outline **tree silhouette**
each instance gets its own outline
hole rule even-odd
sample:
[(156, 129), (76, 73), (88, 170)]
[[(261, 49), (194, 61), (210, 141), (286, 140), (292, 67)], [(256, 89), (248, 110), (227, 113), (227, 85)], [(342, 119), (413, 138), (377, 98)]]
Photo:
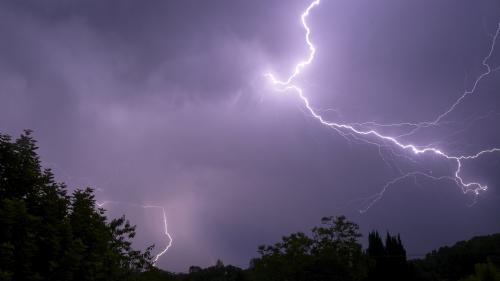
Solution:
[(263, 246), (259, 247), (260, 258), (252, 260), (250, 269), (252, 278), (256, 280), (361, 280), (366, 276), (366, 259), (363, 253), (361, 246), (357, 241), (360, 236), (358, 225), (349, 221), (343, 216), (337, 217), (326, 217), (322, 219), (322, 226), (312, 228), (312, 238), (301, 232), (282, 237), (282, 241), (271, 246)]
[(399, 234), (396, 236), (392, 236), (388, 233), (386, 234), (385, 245), (384, 244), (381, 237), (378, 232), (374, 231), (368, 235), (369, 245), (367, 251), (368, 256), (374, 261), (374, 265), (370, 268), (369, 279), (372, 280), (404, 280), (408, 279), (409, 274), (406, 253), (406, 251), (403, 245)]
[(150, 247), (143, 253), (131, 249), (130, 239), (134, 236), (134, 228), (122, 217), (108, 223), (103, 210), (96, 207), (92, 189), (77, 190), (71, 195), (67, 195), (67, 189), (65, 185), (54, 181), (54, 176), (49, 169), (42, 170), (35, 140), (28, 129), (18, 139), (12, 140), (10, 136), (0, 134), (0, 280), (127, 280), (151, 266)]

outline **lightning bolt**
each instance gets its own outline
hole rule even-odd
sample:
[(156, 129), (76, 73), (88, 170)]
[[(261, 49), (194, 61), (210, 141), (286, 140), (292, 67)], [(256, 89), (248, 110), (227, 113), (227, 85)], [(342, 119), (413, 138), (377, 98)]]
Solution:
[[(162, 249), (158, 254), (156, 254), (152, 261), (155, 266), (160, 257), (164, 255), (169, 249), (172, 245), (173, 239), (171, 235), (168, 231), (168, 227), (166, 211), (163, 206), (154, 205), (150, 205), (119, 201), (105, 200), (106, 201), (96, 202), (97, 207), (101, 208), (107, 205), (124, 205), (130, 207), (149, 209), (157, 209), (161, 210), (162, 214), (164, 235), (167, 237), (168, 243)], [(49, 162), (44, 164), (46, 166), (63, 174), (66, 179), (70, 181), (85, 182), (84, 186), (97, 186), (97, 184), (94, 184), (90, 177), (73, 177), (69, 171), (65, 170), (65, 168), (53, 162)], [(113, 177), (119, 174), (119, 168), (105, 181), (104, 185), (108, 185), (113, 181)], [(96, 187), (95, 190), (97, 191), (101, 191), (104, 189)]]
[(142, 208), (147, 209), (157, 209), (161, 210), (162, 214), (163, 221), (164, 235), (168, 238), (168, 242), (165, 246), (153, 259), (153, 266), (156, 266), (156, 264), (160, 257), (164, 255), (169, 249), (172, 245), (173, 241), (171, 234), (168, 231), (168, 226), (166, 212), (164, 207), (163, 206), (151, 205), (144, 205), (133, 203), (114, 201), (105, 201), (101, 202), (96, 202), (96, 205), (100, 208), (101, 208), (105, 205), (114, 204), (120, 204), (129, 206)]
[[(500, 23), (499, 23), (490, 48), (488, 55), (483, 59), (482, 64), (486, 69), (474, 82), (472, 89), (466, 91), (449, 107), (445, 111), (432, 121), (428, 122), (414, 123), (404, 123), (383, 125), (372, 122), (360, 124), (353, 124), (341, 123), (327, 120), (316, 110), (311, 105), (310, 101), (304, 93), (303, 89), (294, 83), (295, 78), (301, 73), (302, 69), (309, 65), (313, 62), (316, 53), (316, 49), (310, 37), (311, 30), (307, 23), (307, 19), (312, 9), (316, 7), (320, 4), (321, 0), (314, 0), (309, 5), (301, 15), (300, 19), (305, 32), (305, 41), (309, 49), (309, 56), (304, 60), (297, 63), (293, 71), (286, 79), (282, 80), (278, 79), (273, 73), (266, 73), (265, 75), (273, 85), (275, 90), (282, 92), (294, 92), (302, 102), (307, 113), (323, 125), (335, 130), (344, 137), (351, 136), (355, 138), (378, 146), (379, 150), (383, 147), (391, 146), (410, 153), (414, 155), (424, 155), (431, 154), (439, 157), (447, 161), (454, 163), (455, 167), (453, 175), (440, 177), (436, 177), (424, 172), (412, 171), (390, 181), (383, 187), (381, 191), (365, 199), (365, 207), (359, 211), (363, 213), (381, 199), (387, 189), (398, 182), (410, 177), (424, 176), (436, 180), (451, 180), (459, 186), (464, 194), (472, 192), (477, 197), (482, 191), (486, 191), (489, 187), (478, 182), (469, 182), (465, 180), (461, 176), (463, 161), (470, 160), (474, 160), (486, 154), (500, 152), (500, 148), (493, 148), (480, 151), (472, 155), (452, 155), (445, 152), (434, 146), (420, 146), (410, 143), (406, 143), (399, 140), (399, 137), (411, 135), (417, 130), (423, 127), (433, 126), (438, 125), (440, 121), (450, 113), (469, 95), (474, 93), (480, 81), (497, 69), (492, 69), (488, 62), (494, 51), (495, 45), (500, 32)], [(406, 125), (415, 127), (410, 133), (396, 137), (383, 134), (372, 128), (366, 128), (356, 125), (366, 125), (370, 123), (376, 126), (404, 126)]]

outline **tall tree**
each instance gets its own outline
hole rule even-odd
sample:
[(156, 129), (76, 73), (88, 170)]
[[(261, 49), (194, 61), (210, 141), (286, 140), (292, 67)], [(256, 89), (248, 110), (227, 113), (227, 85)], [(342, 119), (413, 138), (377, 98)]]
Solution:
[(386, 267), (385, 265), (386, 261), (386, 252), (384, 244), (381, 237), (377, 231), (369, 232), (368, 238), (368, 242), (367, 255), (371, 258), (373, 262), (370, 267), (369, 274), (369, 280), (381, 280), (384, 278)]
[(369, 234), (369, 245), (367, 251), (367, 253), (374, 263), (370, 268), (369, 279), (372, 280), (404, 280), (408, 279), (409, 273), (406, 254), (406, 251), (403, 245), (399, 233), (397, 236), (393, 236), (389, 233), (386, 234), (385, 245), (384, 244), (381, 237), (378, 232), (374, 231)]
[(150, 248), (143, 253), (131, 249), (130, 239), (134, 237), (134, 228), (123, 217), (108, 223), (103, 210), (96, 208), (92, 189), (78, 190), (68, 197), (66, 185), (56, 182), (51, 171), (42, 169), (37, 150), (36, 141), (32, 138), (31, 131), (26, 131), (15, 141), (10, 136), (0, 134), (0, 280), (125, 280), (134, 274), (148, 268), (151, 264)]
[(343, 215), (339, 217), (327, 217), (322, 219), (322, 225), (312, 230), (312, 238), (301, 232), (282, 237), (282, 241), (271, 246), (260, 246), (259, 251), (261, 257), (253, 260), (250, 269), (252, 276), (255, 280), (339, 280), (362, 280), (366, 275), (366, 260), (361, 247), (357, 240), (361, 236), (357, 225), (347, 220)]

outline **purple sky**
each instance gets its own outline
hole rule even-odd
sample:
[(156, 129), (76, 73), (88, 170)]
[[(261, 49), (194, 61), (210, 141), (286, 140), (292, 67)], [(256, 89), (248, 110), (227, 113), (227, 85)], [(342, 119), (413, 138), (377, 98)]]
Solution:
[[(58, 180), (67, 182), (71, 188), (89, 186), (97, 188), (97, 199), (161, 205), (166, 209), (174, 246), (157, 263), (161, 268), (182, 271), (190, 265), (210, 265), (218, 258), (243, 267), (256, 253), (257, 245), (275, 242), (284, 234), (311, 229), (323, 216), (344, 214), (359, 224), (365, 233), (370, 230), (400, 232), (409, 254), (417, 257), (436, 247), (476, 235), (500, 232), (500, 153), (465, 162), (463, 177), (489, 186), (472, 207), (473, 196), (464, 194), (452, 181), (433, 181), (423, 177), (409, 178), (390, 187), (381, 200), (363, 214), (358, 200), (380, 191), (384, 184), (408, 171), (419, 170), (434, 175), (452, 175), (454, 167), (436, 156), (415, 157), (395, 148), (393, 152), (351, 138), (347, 139), (308, 116), (297, 96), (275, 92), (263, 75), (269, 69), (284, 78), (308, 52), (299, 16), (310, 1), (178, 0), (166, 1), (92, 0), (0, 1), (0, 132), (17, 135), (26, 127), (34, 130), (45, 166), (54, 168)], [(314, 108), (335, 110), (321, 111), (328, 119), (346, 123), (374, 121), (383, 123), (432, 121), (460, 96), (485, 70), (480, 61), (488, 54), (500, 17), (499, 0), (423, 0), (415, 1), (383, 0), (323, 0), (308, 18), (317, 52), (314, 63), (306, 68), (296, 83), (302, 85)], [(401, 140), (421, 145), (431, 144), (451, 154), (469, 154), (500, 145), (500, 70), (482, 79), (473, 95), (468, 96), (438, 127), (426, 129)], [(139, 227), (137, 247), (155, 243), (160, 248), (165, 244), (160, 211), (118, 204), (106, 207), (114, 217), (124, 213)], [(500, 67), (500, 45), (488, 62), (493, 68)], [(401, 131), (388, 127), (382, 132), (394, 135)]]

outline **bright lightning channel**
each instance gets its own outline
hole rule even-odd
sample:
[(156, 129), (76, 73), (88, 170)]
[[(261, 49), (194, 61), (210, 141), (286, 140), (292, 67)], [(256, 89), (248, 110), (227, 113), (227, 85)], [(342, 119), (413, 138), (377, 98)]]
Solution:
[[(486, 191), (488, 187), (478, 182), (467, 182), (461, 176), (463, 161), (476, 159), (485, 154), (497, 152), (500, 152), (500, 148), (493, 148), (480, 151), (472, 155), (450, 155), (435, 147), (423, 147), (408, 143), (404, 143), (398, 140), (398, 137), (387, 136), (373, 129), (360, 129), (356, 128), (351, 124), (346, 124), (328, 121), (319, 114), (311, 105), (309, 100), (304, 93), (301, 87), (293, 83), (294, 79), (300, 74), (303, 68), (312, 63), (316, 53), (316, 49), (310, 38), (311, 31), (307, 23), (307, 19), (312, 9), (319, 5), (322, 0), (314, 0), (306, 9), (302, 14), (300, 19), (305, 32), (305, 41), (309, 49), (309, 56), (304, 60), (297, 63), (291, 75), (284, 80), (277, 79), (274, 74), (270, 73), (265, 74), (277, 91), (284, 92), (295, 92), (300, 99), (310, 115), (322, 124), (335, 130), (344, 136), (348, 135), (364, 137), (373, 137), (383, 142), (391, 144), (405, 151), (408, 151), (416, 155), (425, 154), (433, 154), (447, 160), (455, 163), (456, 167), (453, 176), (437, 177), (421, 172), (411, 172), (394, 179), (386, 184), (381, 191), (367, 198), (365, 198), (368, 202), (360, 212), (365, 212), (379, 200), (380, 200), (388, 187), (406, 178), (411, 177), (422, 176), (437, 180), (447, 179), (455, 182), (462, 189), (463, 193), (467, 193), (471, 192), (477, 196), (482, 191)], [(475, 91), (480, 81), (485, 77), (497, 69), (492, 70), (488, 62), (493, 53), (496, 41), (500, 31), (500, 23), (499, 23), (488, 55), (483, 59), (482, 65), (486, 67), (486, 72), (482, 73), (475, 81), (471, 90), (466, 91), (445, 111), (434, 120), (430, 122), (390, 124), (386, 126), (408, 125), (417, 127), (406, 136), (412, 134), (416, 129), (436, 125), (446, 116), (455, 109), (457, 105), (461, 103), (464, 98)], [(370, 143), (381, 147), (380, 143), (368, 142)]]
[(169, 249), (172, 245), (173, 241), (171, 234), (168, 231), (168, 226), (166, 212), (164, 207), (163, 206), (151, 205), (144, 205), (133, 203), (114, 201), (104, 201), (102, 202), (97, 202), (96, 205), (100, 208), (104, 206), (104, 205), (113, 204), (120, 204), (125, 205), (142, 208), (146, 209), (150, 208), (154, 209), (158, 209), (162, 211), (163, 224), (164, 234), (167, 238), (168, 242), (164, 248), (153, 258), (153, 266), (156, 266), (156, 264), (160, 257), (164, 255)]

